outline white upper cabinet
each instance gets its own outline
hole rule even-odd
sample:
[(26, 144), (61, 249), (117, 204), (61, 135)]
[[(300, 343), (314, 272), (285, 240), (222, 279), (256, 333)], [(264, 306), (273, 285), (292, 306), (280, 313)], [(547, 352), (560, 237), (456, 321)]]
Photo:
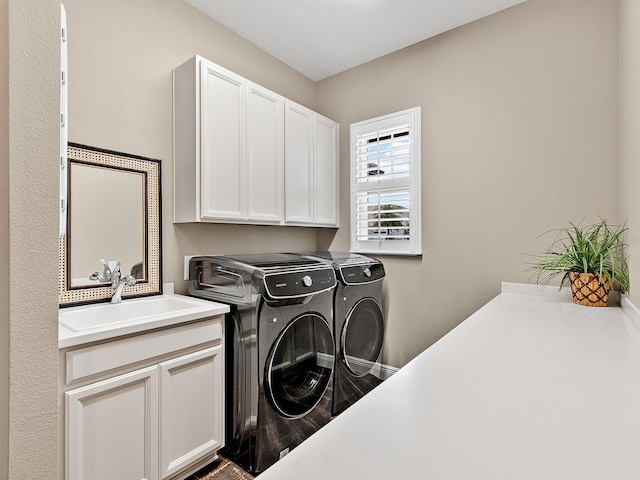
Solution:
[(285, 198), (286, 224), (307, 225), (337, 226), (338, 186), (338, 124), (335, 122), (293, 102), (287, 101), (286, 106), (285, 149)]
[(287, 223), (313, 223), (313, 218), (313, 159), (314, 155), (313, 150), (313, 112), (292, 102), (287, 102), (286, 109), (286, 168), (285, 173), (286, 219)]
[(243, 160), (245, 156), (245, 120), (246, 82), (244, 78), (201, 61), (200, 78), (202, 107), (200, 112), (201, 126), (201, 217), (205, 219), (229, 219), (244, 218), (246, 210), (244, 197), (245, 185), (245, 166)]
[(338, 123), (316, 114), (314, 125), (314, 199), (315, 203), (314, 216), (314, 224), (338, 227)]
[(266, 223), (280, 223), (283, 218), (284, 129), (284, 98), (255, 84), (249, 82), (247, 100), (247, 155), (246, 159), (247, 211), (248, 218)]
[(197, 55), (174, 70), (174, 222), (220, 222), (285, 225), (337, 226), (337, 124)]

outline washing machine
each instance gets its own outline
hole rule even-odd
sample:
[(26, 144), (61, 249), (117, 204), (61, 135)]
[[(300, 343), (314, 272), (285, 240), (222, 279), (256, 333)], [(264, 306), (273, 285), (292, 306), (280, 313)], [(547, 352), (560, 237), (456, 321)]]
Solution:
[(385, 274), (384, 266), (379, 260), (360, 254), (327, 251), (304, 254), (309, 258), (318, 259), (332, 266), (336, 273), (338, 283), (334, 293), (334, 328), (336, 359), (333, 382), (332, 414), (336, 416), (382, 382), (379, 361), (384, 335), (384, 319), (382, 311), (382, 285)]
[(204, 256), (191, 258), (189, 269), (189, 293), (193, 296), (229, 304), (231, 308), (225, 323), (225, 415), (226, 419), (225, 446), (222, 453), (253, 474), (260, 473), (330, 421), (331, 413), (335, 345), (331, 321), (333, 293), (337, 284), (334, 268), (318, 260), (284, 253), (223, 256)]

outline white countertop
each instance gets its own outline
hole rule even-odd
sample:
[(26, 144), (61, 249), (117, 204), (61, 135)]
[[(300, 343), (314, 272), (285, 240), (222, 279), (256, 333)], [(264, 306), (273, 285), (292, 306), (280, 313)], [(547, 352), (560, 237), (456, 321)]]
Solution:
[(504, 284), (502, 293), (365, 397), (258, 477), (262, 480), (422, 479), (447, 480), (619, 480), (640, 478), (640, 335), (634, 324), (638, 312), (624, 298), (622, 307), (585, 307), (572, 304), (569, 296), (550, 286), (540, 295), (535, 286)]
[[(59, 348), (66, 348), (96, 341), (102, 341), (121, 336), (145, 332), (154, 329), (178, 325), (182, 323), (206, 318), (223, 314), (229, 311), (228, 305), (181, 295), (159, 295), (125, 300), (119, 304), (103, 303), (64, 308), (60, 310), (59, 317), (62, 321), (64, 315), (89, 318), (113, 312), (114, 322), (106, 325), (99, 325), (92, 327), (90, 321), (80, 329), (75, 330), (65, 327), (59, 320)], [(118, 317), (122, 310), (131, 307), (149, 306), (156, 305), (153, 313), (148, 315), (143, 314), (134, 318)], [(166, 305), (166, 311), (161, 310)], [(144, 312), (144, 308), (138, 310)]]

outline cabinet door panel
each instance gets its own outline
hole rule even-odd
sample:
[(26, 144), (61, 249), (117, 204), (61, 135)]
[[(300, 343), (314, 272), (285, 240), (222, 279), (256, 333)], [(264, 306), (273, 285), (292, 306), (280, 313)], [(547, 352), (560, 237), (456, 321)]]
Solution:
[(73, 390), (65, 393), (66, 417), (66, 480), (158, 480), (158, 405), (157, 401), (158, 373), (157, 367), (153, 366)]
[(286, 194), (286, 221), (292, 222), (313, 223), (313, 185), (312, 181), (313, 149), (313, 118), (311, 112), (293, 105), (288, 104), (286, 114), (286, 159), (285, 172)]
[(243, 165), (245, 138), (244, 114), (245, 102), (245, 84), (244, 79), (229, 72), (222, 71), (219, 67), (213, 68), (203, 61), (201, 72), (202, 99), (201, 118), (201, 187), (202, 195), (201, 216), (205, 218), (228, 218), (243, 219), (245, 214), (244, 195), (244, 172)]
[(284, 126), (284, 99), (277, 95), (254, 84), (250, 84), (248, 88), (247, 119), (247, 206), (247, 219), (279, 224), (282, 220), (283, 200)]
[(315, 224), (320, 224), (337, 226), (338, 177), (337, 166), (337, 123), (317, 117), (315, 124), (315, 220)]
[(161, 444), (161, 477), (165, 478), (186, 467), (210, 453), (213, 453), (223, 445), (223, 399), (222, 370), (222, 345), (211, 348), (164, 362), (160, 364), (161, 388), (160, 426)]

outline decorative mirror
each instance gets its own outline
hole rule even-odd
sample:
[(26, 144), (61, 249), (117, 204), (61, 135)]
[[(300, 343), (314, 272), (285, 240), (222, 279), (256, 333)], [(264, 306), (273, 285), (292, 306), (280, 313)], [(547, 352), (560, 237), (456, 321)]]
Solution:
[(60, 239), (59, 284), (59, 302), (62, 307), (87, 303), (107, 302), (113, 294), (110, 275), (114, 267), (118, 263), (122, 275), (130, 275), (136, 279), (136, 284), (124, 286), (122, 298), (162, 294), (161, 253), (161, 222), (160, 161), (153, 159), (76, 144), (68, 143), (67, 213), (66, 232)]

